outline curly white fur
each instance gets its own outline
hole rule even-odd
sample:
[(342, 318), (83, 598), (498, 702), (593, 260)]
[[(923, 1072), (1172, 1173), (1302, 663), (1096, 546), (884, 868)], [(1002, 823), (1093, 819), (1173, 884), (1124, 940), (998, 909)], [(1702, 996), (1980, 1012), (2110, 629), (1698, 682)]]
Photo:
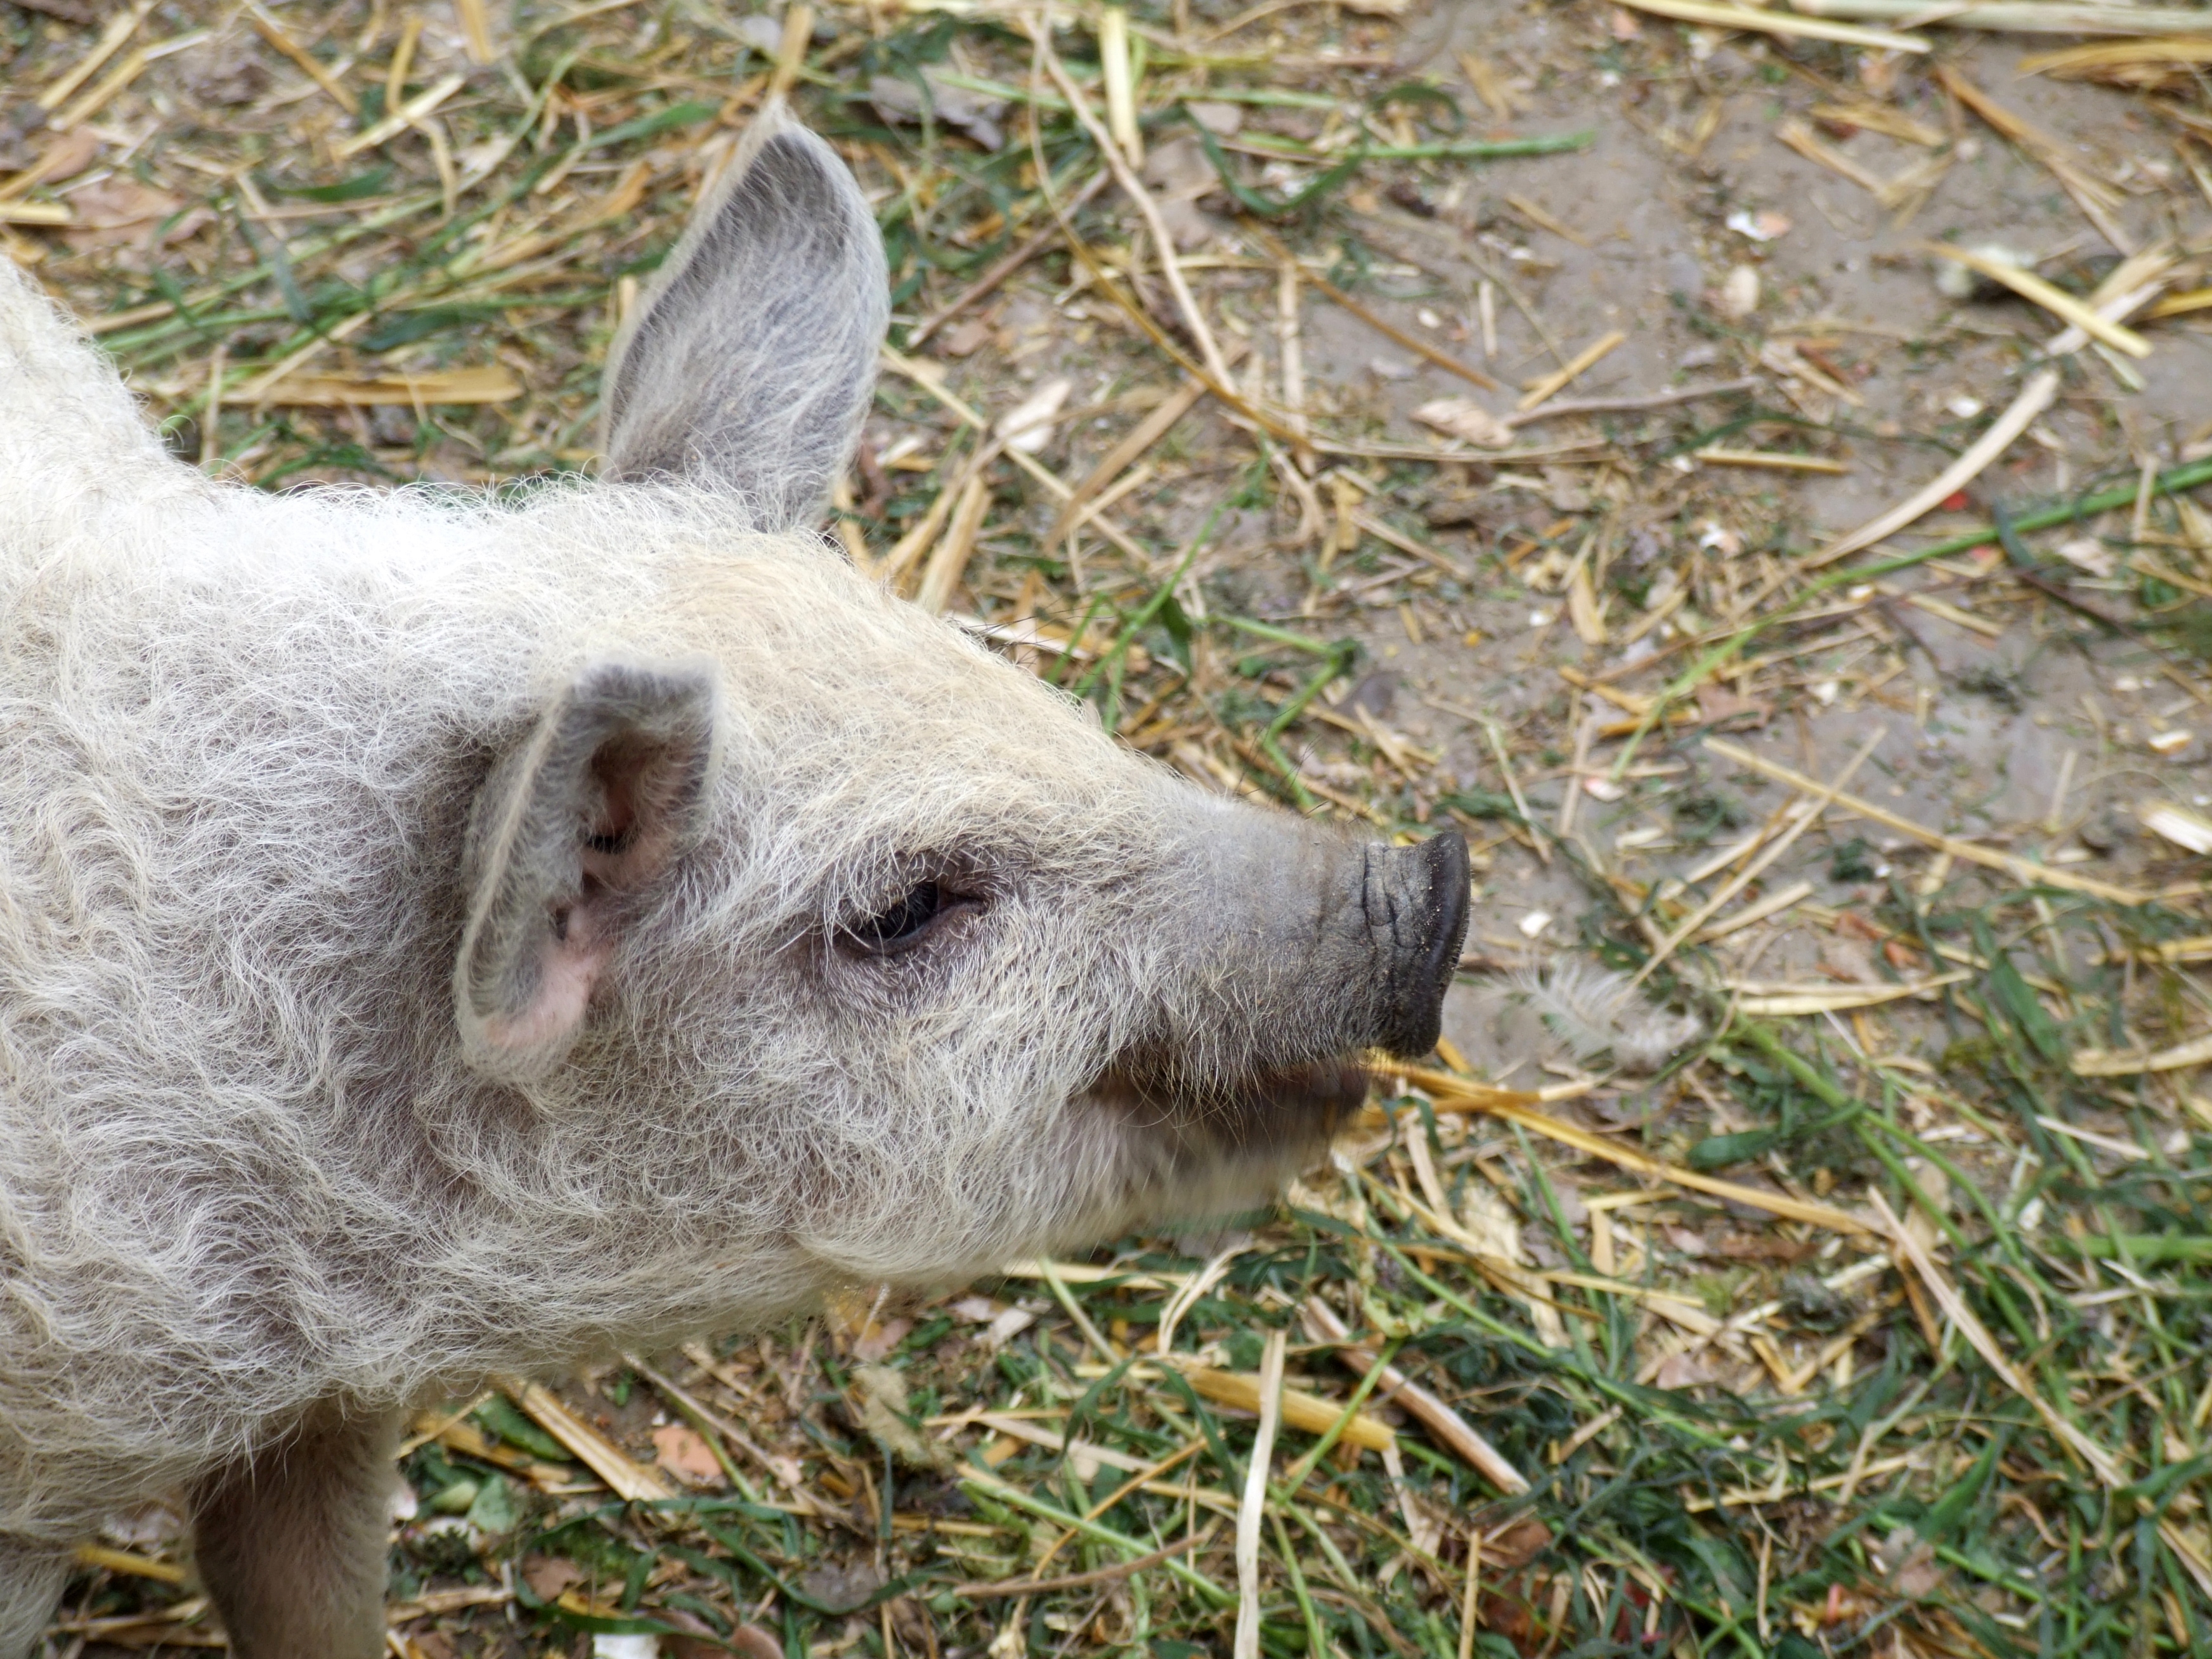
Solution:
[[(1206, 794), (1114, 744), (1060, 696), (863, 580), (818, 537), (763, 528), (738, 481), (552, 484), (518, 507), (431, 490), (267, 495), (212, 483), (164, 455), (110, 371), (18, 273), (0, 264), (0, 728), (9, 735), (0, 869), (0, 1652), (33, 1632), (63, 1547), (117, 1504), (243, 1465), (327, 1401), (373, 1414), (501, 1370), (543, 1373), (594, 1353), (772, 1319), (840, 1283), (942, 1280), (1158, 1213), (1250, 1200), (1316, 1150), (1326, 1114), (1267, 1115), (1225, 1081), (1343, 1052), (1391, 1029), (1403, 952), (1425, 945), (1420, 864)], [(613, 659), (708, 664), (716, 681), (719, 759), (694, 844), (629, 908), (580, 1032), (560, 1064), (514, 1082), (470, 1065), (454, 1024), (453, 972), (471, 900), (463, 849), (473, 803), (584, 665)], [(840, 949), (836, 934), (951, 858), (989, 902), (942, 945), (881, 958)], [(1133, 1064), (1150, 1085), (1100, 1087)]]

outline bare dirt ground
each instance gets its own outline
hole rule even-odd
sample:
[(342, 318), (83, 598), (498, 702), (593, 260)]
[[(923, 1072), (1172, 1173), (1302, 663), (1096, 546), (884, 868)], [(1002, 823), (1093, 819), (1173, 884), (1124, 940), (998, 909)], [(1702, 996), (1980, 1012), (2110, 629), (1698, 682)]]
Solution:
[[(798, 17), (711, 4), (140, 6), (0, 5), (0, 239), (108, 345), (181, 455), (246, 485), (337, 482), (538, 488), (589, 462), (605, 342), (751, 109), (778, 87), (843, 149), (880, 209), (897, 311), (878, 410), (833, 527), (867, 568), (1087, 701), (1128, 741), (1204, 781), (1390, 836), (1468, 834), (1480, 898), (1439, 1055), (1381, 1079), (1377, 1103), (1282, 1209), (901, 1300), (864, 1286), (822, 1321), (562, 1382), (572, 1415), (499, 1392), (425, 1413), (394, 1529), (395, 1652), (929, 1653), (1229, 1650), (1263, 1334), (1288, 1331), (1293, 1389), (1253, 1575), (1270, 1654), (2137, 1654), (2212, 1651), (2207, 1371), (2203, 853), (2212, 848), (2212, 50), (2167, 11), (2044, 7), (1879, 19), (1902, 44), (1797, 39), (1793, 12), (1710, 27), (1604, 3), (1095, 7), (832, 6)], [(72, 1589), (53, 1652), (216, 1642), (173, 1516), (120, 1518)], [(1935, 243), (2046, 278), (2041, 300), (1964, 272)], [(2022, 60), (2110, 35), (2139, 40), (2097, 66)], [(1844, 551), (1845, 538), (1951, 474), (1923, 511)], [(2066, 341), (2051, 304), (2103, 307), (2101, 338)], [(1363, 1376), (1375, 1389), (1328, 1457), (1310, 1456)], [(1101, 176), (1109, 127), (1146, 202)]]

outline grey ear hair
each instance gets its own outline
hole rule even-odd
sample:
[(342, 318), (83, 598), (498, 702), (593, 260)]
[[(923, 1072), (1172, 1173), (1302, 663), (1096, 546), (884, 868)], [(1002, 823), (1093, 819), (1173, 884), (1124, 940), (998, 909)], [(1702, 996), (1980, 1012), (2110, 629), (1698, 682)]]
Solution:
[(641, 297), (611, 347), (604, 380), (602, 447), (607, 477), (688, 478), (751, 500), (763, 530), (793, 529), (810, 521), (849, 460), (871, 398), (889, 313), (887, 267), (872, 210), (842, 159), (776, 100), (757, 115), (647, 292)]
[(603, 660), (583, 668), (556, 699), (527, 741), (495, 770), (479, 793), (463, 866), (471, 896), (454, 976), (456, 1018), (466, 1058), (479, 1070), (516, 1082), (544, 1075), (564, 1056), (581, 1030), (592, 996), (650, 890), (704, 833), (718, 752), (717, 681), (711, 665), (657, 666)]

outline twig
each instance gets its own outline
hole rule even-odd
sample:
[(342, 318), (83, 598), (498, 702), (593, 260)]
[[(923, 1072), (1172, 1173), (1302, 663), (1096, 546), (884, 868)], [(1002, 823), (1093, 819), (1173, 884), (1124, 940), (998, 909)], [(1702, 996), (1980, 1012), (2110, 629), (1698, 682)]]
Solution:
[(2140, 360), (2150, 356), (2149, 343), (2135, 331), (2103, 316), (2100, 312), (2025, 269), (1976, 251), (1939, 242), (1923, 243), (1923, 251), (1969, 269), (2045, 308), (2073, 327)]
[[(1209, 389), (1201, 380), (1187, 380), (1133, 428), (1073, 490), (1041, 544), (1049, 549), (1073, 530), (1080, 511), (1148, 451), (1207, 393)], [(1243, 354), (1241, 349), (1231, 355), (1232, 362)]]
[[(1139, 301), (1114, 281), (1094, 250), (1078, 233), (1065, 207), (1054, 198), (1048, 185), (1041, 187), (1069, 246), (1103, 293), (1156, 347), (1230, 409), (1261, 429), (1288, 444), (1307, 441), (1281, 421), (1252, 404), (1227, 378), (1180, 349)], [(1048, 178), (1043, 152), (1041, 125), (1036, 118), (1036, 100), (1030, 102), (1030, 141), (1040, 179)], [(1036, 42), (1031, 82), (1045, 63), (1049, 41)]]
[[(1947, 27), (2007, 33), (2118, 35), (2197, 34), (2212, 29), (2212, 10), (2173, 9), (2135, 3), (2079, 3), (2073, 0), (2029, 0), (2027, 4), (1999, 0), (1995, 3), (1970, 4), (1946, 11), (1939, 21)], [(1929, 11), (1926, 0), (1792, 0), (1796, 9), (1817, 16), (1877, 20), (1908, 20)]]
[[(1383, 1366), (1378, 1381), (1395, 1400), (1495, 1486), (1510, 1496), (1519, 1496), (1531, 1490), (1526, 1477), (1445, 1402), (1413, 1382), (1395, 1364)], [(1378, 1356), (1374, 1348), (1351, 1342), (1349, 1328), (1318, 1294), (1309, 1297), (1304, 1308), (1309, 1325), (1340, 1346), (1336, 1357), (1348, 1368), (1364, 1373), (1374, 1368)]]
[(1631, 9), (1681, 21), (1786, 36), (1831, 40), (1876, 49), (1922, 53), (1930, 50), (1930, 43), (1922, 37), (1809, 19), (1787, 12), (1760, 10), (1747, 6), (1711, 3), (1707, 0), (1622, 0)]
[(2202, 1036), (2156, 1052), (2114, 1052), (2084, 1048), (2069, 1056), (2069, 1069), (2079, 1077), (2121, 1077), (2191, 1067), (2212, 1060), (2212, 1036)]
[[(923, 321), (908, 335), (906, 344), (908, 351), (916, 350), (940, 326), (992, 292), (1061, 234), (1056, 222), (1037, 231), (990, 268), (955, 298)], [(1112, 178), (1110, 171), (1101, 169), (1066, 204), (1066, 210), (1071, 213), (1089, 204)]]
[(544, 1385), (515, 1377), (495, 1376), (491, 1379), (524, 1412), (601, 1479), (622, 1499), (631, 1502), (664, 1499), (677, 1496), (676, 1489), (657, 1471), (636, 1462), (575, 1413)]
[[(1483, 388), (1494, 391), (1504, 390), (1499, 382), (1484, 372), (1462, 362), (1382, 319), (1323, 276), (1300, 267), (1300, 278), (1311, 283), (1333, 301), (1393, 341), (1436, 365)], [(1295, 264), (1294, 257), (1279, 241), (1254, 220), (1243, 220), (1243, 228), (1280, 261)]]
[(1463, 1595), (1461, 1610), (1461, 1627), (1457, 1652), (1458, 1659), (1471, 1659), (1475, 1630), (1475, 1620), (1479, 1602), (1478, 1590), (1481, 1556), (1482, 1535), (1480, 1528), (1469, 1523), (1468, 1527), (1467, 1555)]
[(386, 143), (431, 113), (466, 83), (466, 76), (453, 73), (403, 105), (368, 129), (332, 147), (333, 157), (343, 160)]
[(80, 27), (89, 26), (98, 21), (98, 15), (88, 7), (76, 3), (75, 0), (10, 0), (21, 9), (39, 13)]
[(2054, 139), (1995, 100), (1949, 64), (1936, 64), (1934, 75), (1944, 88), (2009, 141), (2050, 171), (2084, 216), (2123, 254), (2136, 253), (2135, 242), (2111, 216), (2118, 198), (2109, 188), (2081, 170)]
[(1647, 395), (1547, 402), (1540, 406), (1502, 416), (1504, 425), (1515, 428), (1531, 423), (1579, 415), (1637, 412), (1702, 399), (1757, 390), (1759, 382), (1748, 377), (1707, 385), (1681, 387)]
[(1600, 337), (1561, 368), (1543, 377), (1529, 387), (1518, 404), (1516, 412), (1524, 413), (1536, 408), (1626, 340), (1626, 334), (1615, 330)]
[[(1869, 801), (1839, 792), (1833, 801), (1848, 811), (1906, 834), (1957, 859), (2000, 870), (2027, 884), (2057, 887), (2083, 892), (2128, 908), (2150, 903), (2152, 896), (2076, 874), (2067, 869), (2039, 866), (2018, 856), (1943, 835)], [(1704, 745), (1714, 753), (1801, 790), (1814, 791), (1820, 786), (1802, 774), (1717, 738), (1707, 738)]]
[(1510, 766), (1499, 730), (1493, 720), (1485, 719), (1482, 723), (1498, 764), (1501, 775), (1521, 820), (1528, 830), (1540, 862), (1548, 866), (1551, 860), (1547, 836), (1532, 816)]
[(943, 613), (966, 569), (991, 496), (985, 469), (978, 467), (969, 471), (945, 533), (923, 570), (914, 596), (916, 605), (933, 616)]
[(1232, 1651), (1235, 1659), (1259, 1659), (1260, 1644), (1259, 1547), (1268, 1486), (1268, 1470), (1279, 1418), (1288, 1332), (1278, 1327), (1269, 1332), (1263, 1352), (1260, 1377), (1259, 1424), (1249, 1458), (1244, 1491), (1237, 1517), (1236, 1555), (1239, 1587), (1238, 1611)]
[(60, 106), (116, 53), (152, 10), (156, 0), (136, 0), (135, 3), (112, 16), (97, 41), (74, 66), (43, 89), (34, 100), (38, 107), (51, 112)]
[[(1947, 1316), (2002, 1382), (2038, 1413), (2053, 1435), (2079, 1455), (2107, 1488), (2117, 1492), (2130, 1485), (2127, 1475), (2112, 1456), (2045, 1399), (2011, 1364), (1957, 1289), (1943, 1276), (1917, 1238), (1898, 1218), (1878, 1188), (1869, 1188), (1869, 1196), (1896, 1245)], [(2185, 1565), (2204, 1593), (2212, 1595), (2212, 1564), (2160, 1513), (2158, 1523), (2159, 1536)]]
[(1717, 890), (1713, 896), (1681, 921), (1632, 978), (1632, 985), (1640, 984), (1684, 942), (1694, 935), (1716, 912), (1777, 860), (1840, 798), (1842, 789), (1887, 733), (1878, 727), (1831, 782), (1809, 799), (1798, 821)]
[(953, 1587), (953, 1595), (971, 1599), (991, 1599), (1049, 1593), (1115, 1581), (1167, 1561), (1170, 1558), (1204, 1547), (1219, 1528), (1218, 1516), (1211, 1519), (1200, 1533), (1136, 1559), (1085, 1572), (1051, 1578), (1001, 1582), (994, 1583), (963, 1583)]
[(1231, 372), (1176, 261), (1175, 243), (1155, 199), (1138, 178), (1114, 138), (1099, 122), (1051, 46), (1048, 30), (1033, 18), (1029, 24), (1046, 69), (1109, 167), (1117, 182), (1142, 215), (1159, 253), (1161, 268), (1183, 321), (1208, 370), (1218, 382), (1227, 383)]
[(1870, 1231), (1863, 1220), (1839, 1209), (1711, 1176), (1622, 1146), (1607, 1138), (1550, 1117), (1532, 1109), (1542, 1095), (1492, 1088), (1444, 1072), (1392, 1063), (1392, 1071), (1429, 1093), (1441, 1109), (1480, 1111), (1630, 1170), (1832, 1231), (1862, 1235)]
[(778, 1484), (791, 1493), (795, 1504), (805, 1512), (831, 1520), (861, 1535), (868, 1535), (870, 1528), (847, 1511), (823, 1501), (810, 1490), (796, 1458), (772, 1454), (753, 1441), (743, 1430), (668, 1377), (634, 1355), (624, 1354), (624, 1364), (677, 1407), (713, 1431), (724, 1442), (754, 1462)]
[[(1291, 429), (1303, 434), (1308, 429), (1304, 371), (1303, 341), (1298, 290), (1302, 272), (1295, 259), (1281, 258), (1278, 269), (1278, 333), (1281, 401)], [(1316, 462), (1309, 447), (1300, 446), (1295, 458), (1302, 473), (1310, 473)]]
[(1898, 507), (1861, 526), (1797, 563), (1798, 572), (1817, 568), (1880, 542), (1926, 514), (1984, 471), (2055, 401), (2061, 383), (2057, 370), (2045, 368), (2032, 377), (2014, 402), (1970, 448), (1927, 486)]
[(785, 13), (775, 63), (763, 103), (770, 104), (787, 94), (798, 78), (811, 35), (815, 13), (811, 4), (798, 0)]

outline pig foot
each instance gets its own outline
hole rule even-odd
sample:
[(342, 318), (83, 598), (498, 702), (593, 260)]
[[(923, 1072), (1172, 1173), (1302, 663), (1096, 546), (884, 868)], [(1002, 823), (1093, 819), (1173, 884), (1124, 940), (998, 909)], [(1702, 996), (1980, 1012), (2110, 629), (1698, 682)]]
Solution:
[(20, 1659), (33, 1651), (59, 1601), (70, 1563), (70, 1553), (48, 1542), (0, 1536), (0, 1659)]
[(192, 1506), (197, 1563), (228, 1633), (234, 1659), (375, 1659), (383, 1653), (388, 1510), (399, 1419), (390, 1414), (354, 1414), (334, 1401), (318, 1406), (287, 1437), (212, 1474), (194, 1488)]

